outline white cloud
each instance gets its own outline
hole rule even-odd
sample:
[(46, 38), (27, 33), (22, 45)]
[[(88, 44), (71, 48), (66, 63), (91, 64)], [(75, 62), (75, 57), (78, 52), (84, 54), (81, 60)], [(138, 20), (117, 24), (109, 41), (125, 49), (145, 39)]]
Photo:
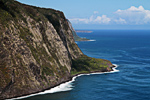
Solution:
[(125, 19), (120, 18), (118, 19), (114, 19), (114, 21), (118, 24), (126, 24), (127, 23)]
[(134, 7), (136, 6), (131, 6), (129, 9), (123, 10), (118, 9), (115, 13), (116, 14), (115, 17), (118, 18), (125, 19), (126, 23), (129, 24), (133, 24), (137, 25), (149, 23), (150, 21), (150, 10), (146, 10), (142, 7), (144, 6)]
[(68, 19), (73, 23), (77, 23), (75, 24), (80, 23), (86, 23), (86, 24), (90, 21), (88, 19), (84, 18), (74, 18), (72, 19)]
[(80, 24), (78, 23), (85, 24), (110, 24), (108, 23), (112, 20), (106, 16), (107, 15), (97, 16), (95, 14), (99, 13), (96, 11), (94, 11), (94, 16), (93, 14), (91, 17), (87, 18), (76, 18), (68, 19), (73, 23)]
[(111, 17), (107, 17), (106, 15), (99, 16), (98, 13), (99, 13), (98, 11), (94, 11), (93, 15), (92, 15), (88, 18), (75, 18), (69, 19), (72, 23), (81, 24), (122, 24), (131, 25), (135, 25), (150, 24), (150, 10), (145, 10), (143, 6), (135, 7), (136, 6), (131, 6), (130, 8), (123, 10), (119, 9), (113, 14), (115, 15)]
[(139, 6), (139, 8), (134, 7), (136, 6), (132, 6), (127, 10), (132, 11), (143, 11), (144, 10), (143, 6)]
[(98, 14), (99, 12), (98, 11), (94, 11), (94, 14)]
[(99, 23), (102, 24), (100, 23), (108, 24), (110, 24), (108, 23), (112, 20), (105, 15), (101, 15), (103, 16), (98, 16), (96, 17), (98, 18), (94, 19), (94, 22)]

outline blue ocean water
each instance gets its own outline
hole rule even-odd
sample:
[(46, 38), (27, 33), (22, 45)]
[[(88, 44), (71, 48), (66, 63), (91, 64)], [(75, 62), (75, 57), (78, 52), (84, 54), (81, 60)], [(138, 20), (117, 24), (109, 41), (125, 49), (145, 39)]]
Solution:
[(91, 57), (106, 59), (110, 60), (113, 63), (119, 65), (117, 69), (119, 70), (119, 72), (113, 73), (102, 74), (90, 75), (86, 75), (78, 77), (72, 82), (68, 84), (72, 85), (68, 91), (54, 93), (50, 93), (42, 95), (33, 96), (25, 99), (32, 100), (150, 100), (150, 30), (93, 30), (93, 33), (76, 33), (81, 37), (85, 37), (96, 41), (87, 41), (77, 42), (78, 45), (83, 52), (85, 54)]

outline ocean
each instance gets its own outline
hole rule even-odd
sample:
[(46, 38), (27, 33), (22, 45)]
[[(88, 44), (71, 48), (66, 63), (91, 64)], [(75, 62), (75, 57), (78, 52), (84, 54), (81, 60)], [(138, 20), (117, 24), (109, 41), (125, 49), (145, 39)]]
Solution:
[(118, 66), (115, 70), (114, 72), (108, 73), (91, 74), (85, 75), (81, 75), (77, 77), (74, 77), (72, 81), (68, 82), (57, 87), (51, 90), (48, 90), (44, 92), (38, 94), (32, 95), (27, 98), (24, 98), (24, 100), (150, 100), (150, 30), (91, 30), (94, 32), (90, 33), (76, 33), (81, 37), (85, 37), (94, 41), (86, 41), (76, 42), (85, 55), (87, 55), (91, 57), (100, 58), (109, 60), (114, 64)]

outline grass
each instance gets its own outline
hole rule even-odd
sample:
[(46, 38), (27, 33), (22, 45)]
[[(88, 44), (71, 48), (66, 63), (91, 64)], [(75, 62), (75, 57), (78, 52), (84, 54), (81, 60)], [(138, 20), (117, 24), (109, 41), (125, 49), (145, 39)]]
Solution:
[(111, 62), (107, 60), (101, 59), (92, 58), (85, 55), (82, 55), (82, 56), (74, 60), (73, 60), (72, 64), (71, 75), (73, 75), (81, 73), (89, 73), (95, 71), (107, 71), (107, 70), (111, 64)]

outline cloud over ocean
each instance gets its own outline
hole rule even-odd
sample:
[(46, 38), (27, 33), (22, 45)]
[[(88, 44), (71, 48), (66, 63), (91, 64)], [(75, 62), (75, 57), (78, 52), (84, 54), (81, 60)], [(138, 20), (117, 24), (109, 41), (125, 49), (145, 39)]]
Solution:
[(99, 13), (98, 11), (94, 11), (93, 14), (94, 15), (92, 15), (88, 18), (74, 18), (68, 19), (74, 24), (116, 24), (131, 25), (137, 25), (150, 24), (150, 10), (143, 9), (145, 8), (142, 6), (137, 7), (133, 6), (130, 7), (130, 8), (123, 10), (118, 9), (117, 11), (113, 12), (113, 15), (108, 17), (107, 15), (98, 15)]

